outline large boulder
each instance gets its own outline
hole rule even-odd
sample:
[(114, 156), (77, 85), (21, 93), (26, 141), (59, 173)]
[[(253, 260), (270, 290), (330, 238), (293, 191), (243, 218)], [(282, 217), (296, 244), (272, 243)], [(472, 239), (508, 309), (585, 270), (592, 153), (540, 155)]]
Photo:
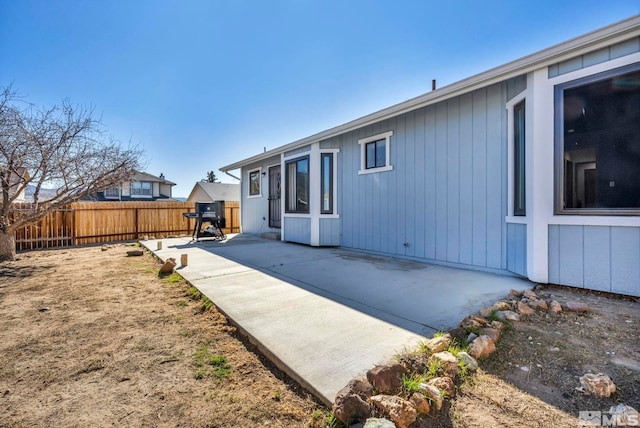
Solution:
[(422, 414), (429, 414), (430, 410), (430, 405), (428, 401), (423, 394), (417, 392), (412, 394), (409, 400), (412, 402), (418, 412)]
[(455, 384), (451, 377), (443, 376), (441, 377), (437, 377), (432, 379), (427, 382), (427, 384), (437, 387), (441, 391), (445, 393), (446, 397), (451, 398), (455, 397), (456, 390), (455, 388)]
[(458, 365), (459, 361), (451, 352), (447, 351), (444, 351), (433, 354), (430, 358), (439, 362), (443, 368), (446, 373), (453, 376), (459, 373), (459, 369)]
[(482, 335), (489, 336), (494, 343), (496, 345), (498, 341), (500, 336), (500, 330), (494, 328), (486, 327), (487, 328), (482, 328), (480, 331), (480, 335)]
[(353, 380), (337, 393), (333, 406), (333, 415), (344, 424), (348, 426), (355, 421), (363, 421), (371, 416), (371, 410), (370, 405), (366, 402), (372, 391), (372, 387), (367, 381), (361, 380)]
[(476, 359), (481, 359), (486, 358), (493, 353), (496, 349), (494, 343), (489, 336), (483, 335), (474, 340), (470, 345), (469, 354)]
[(374, 405), (385, 413), (389, 415), (390, 419), (395, 423), (397, 428), (408, 428), (417, 418), (417, 412), (412, 403), (398, 396), (386, 395), (376, 395), (369, 399)]
[(377, 366), (367, 372), (367, 378), (369, 382), (375, 389), (378, 393), (389, 393), (394, 392), (401, 387), (403, 375), (407, 374), (407, 369), (400, 364), (392, 364), (394, 365)]
[(465, 365), (466, 365), (469, 370), (474, 371), (478, 369), (478, 361), (466, 352), (459, 352), (458, 355), (458, 359)]
[(517, 303), (517, 310), (518, 314), (523, 315), (531, 315), (535, 313), (535, 310), (533, 309), (525, 303), (521, 301)]
[(441, 393), (439, 389), (435, 386), (427, 383), (421, 383), (418, 387), (419, 392), (429, 399), (430, 399), (437, 411), (441, 410), (443, 404), (444, 398)]
[(447, 333), (447, 334), (442, 335), (429, 339), (428, 339), (423, 342), (425, 346), (431, 353), (435, 353), (443, 351), (449, 347), (451, 343), (452, 339), (451, 335)]

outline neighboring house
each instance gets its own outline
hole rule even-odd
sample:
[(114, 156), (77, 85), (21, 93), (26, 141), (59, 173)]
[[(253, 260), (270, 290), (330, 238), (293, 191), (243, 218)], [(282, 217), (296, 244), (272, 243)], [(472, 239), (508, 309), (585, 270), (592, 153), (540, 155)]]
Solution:
[(102, 201), (175, 201), (172, 198), (172, 187), (177, 184), (165, 179), (164, 175), (156, 176), (143, 172), (138, 172), (130, 182), (126, 182), (119, 186), (88, 196), (83, 200)]
[(216, 201), (220, 200), (232, 202), (240, 202), (240, 185), (231, 183), (217, 183), (201, 181), (196, 183), (188, 197), (186, 202), (203, 202), (203, 203)]
[[(30, 176), (26, 168), (22, 167), (18, 167), (10, 174), (9, 179), (9, 198), (14, 200), (10, 202), (19, 203), (23, 203), (27, 201), (26, 194), (26, 186), (23, 185), (29, 182)], [(3, 192), (2, 188), (0, 185), (0, 202)]]
[(336, 246), (466, 268), (521, 275), (539, 283), (553, 283), (640, 296), (640, 19), (639, 15), (325, 131), (221, 168), (225, 172), (241, 168), (241, 224), (243, 233), (278, 232), (283, 240), (317, 246)]

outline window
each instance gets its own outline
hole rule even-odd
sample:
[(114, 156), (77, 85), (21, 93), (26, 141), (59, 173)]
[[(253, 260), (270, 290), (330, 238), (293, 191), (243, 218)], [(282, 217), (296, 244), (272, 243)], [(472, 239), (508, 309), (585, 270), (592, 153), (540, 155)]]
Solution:
[(321, 214), (333, 214), (333, 153), (321, 153)]
[(287, 213), (309, 213), (309, 156), (290, 161), (286, 163), (286, 199), (285, 201)]
[(386, 139), (382, 139), (373, 142), (367, 143), (365, 147), (365, 151), (366, 161), (365, 160), (366, 169), (385, 167), (386, 163)]
[(106, 189), (104, 192), (104, 197), (107, 198), (118, 198), (120, 195), (120, 191), (118, 187), (113, 187)]
[(249, 174), (249, 196), (261, 196), (261, 172), (260, 168), (255, 170), (249, 171), (248, 176)]
[(393, 168), (390, 162), (390, 138), (394, 133), (390, 131), (385, 133), (376, 135), (362, 139), (358, 141), (361, 147), (361, 166), (358, 172), (360, 174), (365, 174), (392, 170)]
[(526, 216), (525, 183), (525, 102), (524, 100), (513, 107), (513, 121), (514, 125), (513, 129), (514, 153), (514, 216)]
[(131, 182), (131, 196), (152, 196), (152, 182)]
[(555, 99), (556, 189), (556, 212), (576, 214), (623, 214), (640, 210), (640, 116), (640, 63), (557, 85), (555, 89)]

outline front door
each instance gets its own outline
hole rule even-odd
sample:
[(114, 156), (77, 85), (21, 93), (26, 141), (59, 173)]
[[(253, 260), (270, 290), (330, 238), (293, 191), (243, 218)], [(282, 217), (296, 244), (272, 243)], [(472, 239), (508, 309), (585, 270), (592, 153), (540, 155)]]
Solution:
[(281, 167), (279, 166), (269, 167), (269, 227), (274, 228), (281, 228)]

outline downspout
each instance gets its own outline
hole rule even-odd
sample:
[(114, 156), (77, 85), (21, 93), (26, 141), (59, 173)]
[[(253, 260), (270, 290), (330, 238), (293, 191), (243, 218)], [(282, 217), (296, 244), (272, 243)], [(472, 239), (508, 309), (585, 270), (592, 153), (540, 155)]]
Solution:
[(224, 173), (233, 178), (239, 181), (241, 181), (241, 179), (235, 176), (227, 171), (223, 171)]

